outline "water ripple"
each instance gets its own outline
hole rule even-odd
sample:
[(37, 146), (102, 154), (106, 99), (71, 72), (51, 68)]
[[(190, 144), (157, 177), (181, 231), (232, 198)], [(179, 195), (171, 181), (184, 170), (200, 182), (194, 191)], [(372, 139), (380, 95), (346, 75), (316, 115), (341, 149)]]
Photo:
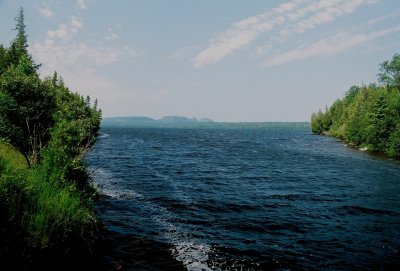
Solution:
[(179, 270), (177, 263), (188, 270), (400, 270), (400, 169), (398, 161), (375, 156), (349, 148), (329, 137), (319, 137), (311, 135), (307, 128), (271, 128), (259, 129), (103, 129), (102, 136), (87, 157), (95, 184), (104, 197), (100, 197), (96, 203), (98, 212), (110, 234), (114, 252), (110, 252), (109, 258), (114, 262), (121, 258), (125, 259), (127, 269), (144, 270)]

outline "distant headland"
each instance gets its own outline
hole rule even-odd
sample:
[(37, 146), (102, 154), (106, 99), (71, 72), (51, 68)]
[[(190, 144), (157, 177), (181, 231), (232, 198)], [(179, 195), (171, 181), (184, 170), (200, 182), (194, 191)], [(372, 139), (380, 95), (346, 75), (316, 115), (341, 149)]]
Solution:
[(183, 116), (165, 116), (159, 119), (156, 119), (144, 116), (123, 116), (121, 117), (112, 117), (104, 118), (102, 122), (102, 126), (118, 126), (122, 127), (139, 126), (155, 126), (176, 125), (195, 124), (210, 123), (214, 123), (213, 119), (205, 118), (191, 118)]
[(223, 129), (240, 129), (244, 128), (249, 129), (276, 129), (283, 128), (287, 129), (291, 127), (294, 128), (304, 128), (309, 129), (309, 122), (221, 122), (215, 121), (209, 118), (200, 118), (180, 116), (165, 116), (159, 119), (155, 119), (147, 116), (121, 116), (119, 117), (107, 117), (102, 119), (101, 127), (104, 128), (167, 128), (200, 128)]

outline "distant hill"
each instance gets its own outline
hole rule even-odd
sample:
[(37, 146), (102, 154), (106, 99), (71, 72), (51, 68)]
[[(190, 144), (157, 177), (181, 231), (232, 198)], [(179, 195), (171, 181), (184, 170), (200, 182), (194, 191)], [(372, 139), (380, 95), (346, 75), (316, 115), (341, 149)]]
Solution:
[(103, 118), (103, 122), (118, 123), (128, 123), (135, 122), (140, 123), (155, 122), (156, 120), (149, 117), (141, 116), (130, 116), (126, 117), (115, 117)]
[(195, 118), (189, 118), (182, 116), (165, 116), (159, 120), (160, 122), (173, 123), (182, 123), (195, 122), (199, 121)]
[(180, 126), (195, 125), (201, 123), (213, 123), (213, 120), (208, 118), (199, 118), (201, 119), (194, 118), (190, 118), (183, 116), (166, 116), (159, 119), (154, 119), (149, 117), (141, 116), (127, 116), (125, 117), (113, 117), (103, 118), (102, 125), (104, 127), (108, 126), (127, 127), (155, 127), (176, 126)]
[(159, 119), (155, 119), (141, 116), (129, 116), (127, 117), (113, 117), (103, 118), (101, 126), (104, 128), (167, 128), (182, 128), (195, 129), (199, 128), (212, 129), (286, 129), (300, 129), (309, 130), (309, 122), (215, 122), (211, 119), (207, 118), (189, 118), (182, 116), (166, 116)]
[(201, 118), (197, 120), (200, 122), (205, 122), (205, 123), (209, 122), (213, 122), (213, 120), (209, 118)]

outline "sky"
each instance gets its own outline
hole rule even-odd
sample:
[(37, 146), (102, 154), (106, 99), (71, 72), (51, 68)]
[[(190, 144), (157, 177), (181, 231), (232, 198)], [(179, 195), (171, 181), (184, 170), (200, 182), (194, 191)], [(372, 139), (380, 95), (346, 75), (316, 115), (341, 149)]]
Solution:
[(119, 116), (147, 116), (155, 118), (174, 115), (202, 118), (210, 118), (216, 121), (309, 121), (311, 114), (330, 105), (353, 85), (360, 85), (376, 82), (379, 64), (400, 52), (400, 0), (281, 0), (272, 1), (250, 0), (117, 0), (113, 1), (99, 0), (0, 0), (0, 43), (8, 46), (15, 35), (15, 17), (20, 6), (24, 7), (30, 52), (36, 61), (43, 64), (40, 70), (41, 77), (49, 76), (56, 70), (63, 78), (70, 90), (92, 98), (97, 98), (104, 117)]

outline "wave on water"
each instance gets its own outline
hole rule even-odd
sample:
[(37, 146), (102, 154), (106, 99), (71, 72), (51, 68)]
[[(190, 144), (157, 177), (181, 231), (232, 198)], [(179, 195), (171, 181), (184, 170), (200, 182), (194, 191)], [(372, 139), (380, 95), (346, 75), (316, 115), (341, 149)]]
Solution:
[(177, 227), (170, 222), (175, 218), (167, 209), (144, 199), (143, 196), (130, 189), (124, 189), (119, 186), (119, 180), (113, 177), (112, 173), (102, 168), (89, 167), (94, 183), (95, 187), (100, 193), (113, 198), (119, 199), (130, 200), (134, 199), (138, 202), (145, 213), (150, 214), (151, 219), (159, 225), (162, 230), (161, 237), (172, 246), (171, 253), (173, 257), (184, 265), (188, 271), (203, 271), (220, 270), (218, 269), (210, 269), (207, 263), (209, 258), (208, 256), (211, 250), (209, 245), (200, 243), (188, 233)]
[(375, 215), (379, 216), (380, 215), (387, 215), (395, 217), (399, 216), (398, 215), (398, 213), (393, 211), (385, 210), (370, 208), (354, 205), (344, 205), (337, 209), (345, 211), (347, 214), (352, 215), (357, 215), (364, 214)]
[(98, 136), (96, 137), (101, 138), (105, 138), (111, 136), (109, 134), (101, 132), (98, 132)]
[(151, 214), (151, 218), (162, 228), (162, 238), (172, 246), (171, 253), (173, 257), (184, 265), (188, 271), (203, 271), (220, 270), (218, 269), (210, 269), (207, 263), (209, 258), (208, 255), (211, 250), (209, 245), (200, 242), (188, 232), (172, 224), (174, 217), (167, 209), (151, 202), (143, 201), (142, 206)]
[(398, 163), (357, 151), (353, 148), (345, 148), (330, 138), (319, 137), (300, 131), (253, 130), (167, 129), (123, 129), (104, 130), (112, 136), (100, 140), (86, 157), (98, 192), (107, 196), (97, 198), (96, 206), (107, 230), (112, 233), (109, 237), (111, 250), (109, 259), (116, 263), (123, 261), (126, 270), (291, 270), (399, 270), (400, 224), (399, 182), (400, 174)]
[(113, 177), (111, 173), (106, 170), (102, 168), (88, 167), (91, 176), (95, 181), (93, 182), (95, 189), (102, 194), (113, 198), (122, 199), (131, 199), (141, 197), (141, 195), (130, 189), (125, 189), (118, 186), (118, 180)]
[(172, 255), (186, 267), (188, 271), (197, 271), (220, 270), (215, 268), (211, 269), (207, 263), (209, 258), (209, 254), (211, 250), (209, 245), (201, 244), (197, 244), (190, 242), (180, 242), (182, 243), (175, 244), (175, 246), (172, 250)]

